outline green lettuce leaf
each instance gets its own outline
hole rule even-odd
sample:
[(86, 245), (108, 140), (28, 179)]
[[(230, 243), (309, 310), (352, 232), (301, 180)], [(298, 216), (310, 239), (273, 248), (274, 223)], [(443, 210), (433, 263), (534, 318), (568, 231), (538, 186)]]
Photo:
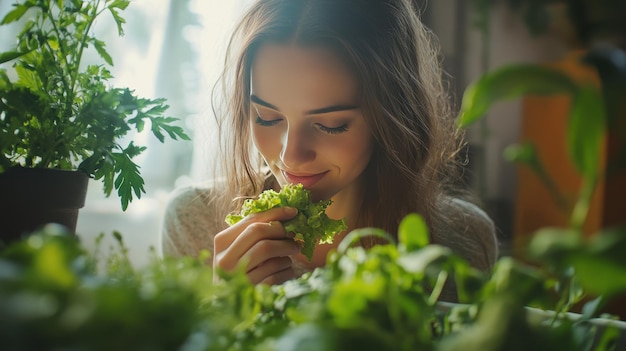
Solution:
[(323, 200), (315, 203), (311, 202), (311, 193), (300, 184), (286, 184), (279, 193), (271, 189), (262, 192), (256, 199), (246, 199), (239, 214), (228, 214), (225, 220), (227, 224), (233, 225), (249, 214), (265, 211), (276, 207), (285, 206), (297, 208), (299, 213), (293, 218), (283, 222), (284, 229), (295, 234), (294, 240), (301, 243), (302, 247), (301, 252), (310, 262), (316, 243), (329, 244), (333, 242), (333, 237), (338, 233), (347, 229), (344, 219), (339, 220), (331, 219), (326, 215), (325, 210), (332, 202), (331, 200)]

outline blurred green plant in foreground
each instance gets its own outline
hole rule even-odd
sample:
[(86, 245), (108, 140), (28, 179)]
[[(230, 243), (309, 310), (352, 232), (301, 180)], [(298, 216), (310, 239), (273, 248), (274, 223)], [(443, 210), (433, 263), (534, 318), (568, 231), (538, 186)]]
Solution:
[[(221, 279), (214, 281), (211, 269), (205, 263), (209, 255), (192, 258), (154, 258), (149, 265), (136, 269), (130, 262), (120, 234), (114, 232), (121, 245), (103, 262), (98, 261), (99, 252), (86, 252), (78, 239), (53, 226), (49, 226), (27, 238), (3, 248), (0, 254), (0, 338), (3, 350), (107, 350), (118, 349), (151, 350), (529, 350), (610, 350), (619, 335), (620, 321), (601, 325), (593, 322), (604, 299), (626, 290), (626, 262), (621, 254), (626, 248), (626, 235), (622, 232), (586, 239), (568, 233), (540, 232), (530, 247), (533, 257), (542, 265), (530, 266), (508, 258), (499, 259), (492, 273), (481, 273), (444, 247), (428, 244), (428, 232), (421, 217), (409, 214), (401, 224), (398, 243), (377, 246), (369, 250), (351, 246), (363, 236), (376, 235), (391, 239), (387, 233), (372, 227), (353, 231), (329, 257), (326, 266), (279, 286), (251, 285), (243, 273), (221, 274)], [(583, 314), (566, 314), (568, 307), (583, 298), (585, 289), (602, 296), (586, 304)], [(439, 301), (445, 284), (454, 284), (460, 304)], [(540, 310), (552, 311), (543, 318)]]

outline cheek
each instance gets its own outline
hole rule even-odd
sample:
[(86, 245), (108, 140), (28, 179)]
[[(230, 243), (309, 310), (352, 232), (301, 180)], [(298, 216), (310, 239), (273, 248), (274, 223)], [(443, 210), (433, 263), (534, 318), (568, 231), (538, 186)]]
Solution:
[(272, 130), (276, 128), (267, 128), (259, 127), (256, 123), (252, 122), (250, 124), (253, 142), (258, 151), (259, 151), (266, 160), (272, 156), (276, 148), (280, 146), (278, 142), (281, 138)]
[(372, 145), (371, 138), (366, 134), (362, 134), (357, 136), (352, 136), (349, 138), (340, 138), (324, 143), (324, 150), (319, 150), (318, 155), (324, 154), (327, 160), (343, 169), (343, 172), (347, 172), (351, 174), (360, 174), (369, 162), (372, 152)]

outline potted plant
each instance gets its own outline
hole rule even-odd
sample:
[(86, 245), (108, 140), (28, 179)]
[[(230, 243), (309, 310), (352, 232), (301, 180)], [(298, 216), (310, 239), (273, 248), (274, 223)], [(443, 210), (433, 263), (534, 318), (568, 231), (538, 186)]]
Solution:
[[(124, 138), (132, 131), (141, 132), (147, 124), (156, 138), (163, 142), (166, 134), (172, 139), (189, 139), (181, 127), (174, 125), (177, 119), (163, 116), (168, 107), (163, 99), (139, 98), (132, 89), (111, 87), (109, 82), (113, 77), (108, 68), (113, 65), (112, 57), (107, 53), (105, 43), (93, 36), (93, 27), (101, 16), (110, 15), (116, 22), (118, 34), (122, 36), (124, 20), (120, 14), (130, 4), (129, 0), (73, 0), (69, 1), (25, 0), (16, 2), (0, 24), (5, 25), (24, 20), (24, 26), (18, 35), (15, 49), (0, 54), (0, 64), (12, 63), (12, 71), (0, 68), (0, 208), (2, 226), (0, 240), (10, 240), (45, 223), (56, 222), (75, 230), (78, 209), (83, 206), (88, 178), (102, 180), (107, 197), (115, 189), (121, 200), (124, 211), (134, 196), (138, 198), (145, 192), (138, 165), (132, 160), (146, 149), (131, 142), (123, 145)], [(95, 50), (103, 63), (87, 64), (83, 61), (86, 50)]]

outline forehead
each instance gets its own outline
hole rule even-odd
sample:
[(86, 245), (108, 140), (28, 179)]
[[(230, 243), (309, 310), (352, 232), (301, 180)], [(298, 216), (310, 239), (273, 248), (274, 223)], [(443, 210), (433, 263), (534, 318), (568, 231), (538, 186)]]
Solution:
[(279, 104), (283, 101), (307, 101), (311, 108), (318, 108), (320, 104), (339, 103), (356, 103), (358, 98), (357, 81), (354, 75), (342, 59), (330, 50), (322, 47), (306, 47), (283, 44), (266, 43), (259, 48), (252, 63), (251, 78), (251, 92), (262, 99), (275, 104)]

